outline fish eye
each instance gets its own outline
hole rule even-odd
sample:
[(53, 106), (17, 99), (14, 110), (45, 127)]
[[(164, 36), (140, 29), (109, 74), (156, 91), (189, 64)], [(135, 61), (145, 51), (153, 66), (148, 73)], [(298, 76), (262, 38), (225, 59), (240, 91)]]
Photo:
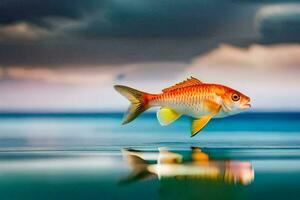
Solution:
[(234, 95), (233, 93), (231, 97), (233, 101), (239, 101), (240, 100), (240, 96), (238, 94), (234, 93)]

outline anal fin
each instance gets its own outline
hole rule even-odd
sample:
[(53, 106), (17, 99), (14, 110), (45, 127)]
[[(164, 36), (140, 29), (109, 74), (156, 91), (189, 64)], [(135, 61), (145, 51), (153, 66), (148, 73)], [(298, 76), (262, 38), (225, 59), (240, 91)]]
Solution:
[(193, 119), (191, 127), (191, 137), (195, 136), (197, 133), (201, 131), (201, 129), (205, 128), (204, 127), (210, 120), (213, 116), (204, 116), (199, 119)]
[(176, 120), (181, 116), (181, 114), (174, 110), (170, 108), (166, 107), (162, 107), (162, 108), (158, 110), (157, 114), (157, 118), (159, 122), (162, 126), (165, 126), (170, 124)]

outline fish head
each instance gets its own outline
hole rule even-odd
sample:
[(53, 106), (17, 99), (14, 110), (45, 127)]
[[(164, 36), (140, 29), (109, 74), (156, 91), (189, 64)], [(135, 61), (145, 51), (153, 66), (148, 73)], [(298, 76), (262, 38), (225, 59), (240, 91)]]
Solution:
[(233, 114), (238, 113), (251, 107), (250, 102), (250, 98), (247, 96), (238, 91), (234, 90), (230, 88), (226, 88), (225, 92), (222, 96), (222, 106), (223, 110), (229, 114)]

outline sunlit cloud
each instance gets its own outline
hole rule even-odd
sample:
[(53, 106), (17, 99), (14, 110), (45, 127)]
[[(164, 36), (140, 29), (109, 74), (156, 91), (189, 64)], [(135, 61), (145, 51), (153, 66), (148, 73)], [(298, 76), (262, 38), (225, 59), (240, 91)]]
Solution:
[(209, 66), (222, 65), (222, 67), (237, 67), (244, 68), (248, 69), (248, 67), (260, 68), (261, 70), (268, 69), (268, 67), (274, 68), (279, 67), (283, 68), (290, 67), (298, 67), (300, 64), (300, 57), (299, 59), (300, 51), (300, 44), (291, 44), (271, 45), (267, 46), (255, 44), (250, 46), (249, 48), (241, 48), (226, 44), (222, 44), (217, 48), (205, 54), (200, 56), (192, 61), (197, 64)]
[(21, 23), (17, 23), (9, 25), (4, 26), (0, 26), (0, 41), (5, 41), (9, 40), (18, 41), (28, 41), (37, 40), (47, 36), (50, 34), (48, 30), (44, 28), (28, 23), (24, 22), (19, 22)]
[(66, 69), (41, 67), (30, 68), (20, 67), (10, 67), (8, 68), (2, 68), (1, 72), (2, 77), (14, 79), (32, 80), (60, 84), (66, 84), (83, 85), (88, 84), (92, 85), (97, 84), (103, 84), (108, 82), (111, 83), (114, 79), (114, 70), (104, 69), (100, 70), (94, 67), (86, 69), (87, 68), (70, 70)]
[(178, 62), (149, 62), (145, 63), (126, 64), (115, 66), (108, 65), (96, 66), (91, 66), (87, 65), (83, 66), (76, 66), (72, 68), (71, 66), (66, 66), (58, 68), (52, 67), (36, 67), (20, 66), (0, 67), (0, 78), (28, 80), (40, 81), (49, 83), (81, 85), (98, 85), (108, 84), (112, 85), (114, 83), (119, 82), (133, 83), (137, 81), (149, 82), (153, 82), (153, 80), (165, 80), (172, 76), (177, 76), (180, 71), (183, 71), (187, 64)]

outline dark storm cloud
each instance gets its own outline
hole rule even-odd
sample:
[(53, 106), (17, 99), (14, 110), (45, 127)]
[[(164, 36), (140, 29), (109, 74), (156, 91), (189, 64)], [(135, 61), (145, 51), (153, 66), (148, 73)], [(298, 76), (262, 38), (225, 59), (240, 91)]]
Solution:
[(191, 58), (207, 50), (216, 46), (216, 43), (211, 44), (199, 39), (187, 40), (183, 39), (181, 40), (173, 39), (169, 40), (159, 39), (136, 40), (124, 39), (106, 39), (97, 41), (91, 40), (75, 41), (68, 43), (61, 42), (49, 43), (25, 44), (4, 44), (0, 45), (0, 65), (6, 66), (15, 65), (26, 65), (37, 66), (41, 65), (54, 66), (69, 66), (74, 67), (79, 66), (103, 64), (121, 64), (137, 62), (175, 61), (184, 61), (188, 62)]
[(38, 0), (5, 0), (0, 2), (0, 24), (7, 25), (18, 22), (28, 22), (42, 26), (48, 26), (46, 19), (54, 17), (77, 19), (82, 25), (73, 30), (69, 30), (68, 34), (76, 34), (87, 38), (92, 37), (151, 37), (155, 36), (160, 37), (168, 37), (177, 36), (181, 37), (188, 36), (214, 36), (219, 29), (222, 29), (222, 25), (227, 21), (240, 19), (235, 17), (237, 13), (240, 13), (240, 6), (230, 1), (220, 0), (192, 0), (188, 1), (182, 0), (163, 0), (159, 1), (145, 0), (112, 0), (108, 1), (104, 0), (89, 0), (85, 1), (79, 0), (46, 0), (42, 1)]
[[(253, 24), (251, 24), (252, 17), (255, 15), (255, 9), (263, 5), (270, 3), (287, 2), (276, 0), (258, 0), (253, 3), (252, 1), (236, 0), (164, 0), (157, 1), (149, 0), (77, 0), (2, 0), (0, 3), (0, 23), (3, 26), (13, 24), (19, 22), (28, 22), (32, 24), (55, 29), (55, 23), (61, 23), (60, 18), (76, 19), (81, 24), (64, 31), (66, 35), (76, 35), (80, 37), (89, 38), (116, 37), (132, 37), (130, 38), (143, 37), (203, 37), (201, 38), (239, 35), (241, 37), (247, 37), (247, 32), (253, 35)], [(273, 23), (269, 23), (267, 19), (265, 28), (272, 31)], [(55, 18), (56, 20), (49, 23), (48, 18)], [(298, 22), (289, 21), (297, 26)]]
[[(75, 64), (79, 65), (89, 64), (147, 62), (152, 61), (188, 61), (193, 57), (214, 47), (223, 42), (239, 45), (246, 45), (259, 41), (258, 32), (265, 38), (271, 38), (276, 34), (280, 35), (282, 41), (298, 41), (299, 34), (298, 15), (293, 15), (296, 19), (289, 22), (294, 25), (295, 34), (292, 30), (293, 26), (279, 30), (278, 25), (271, 22), (277, 16), (262, 17), (257, 26), (254, 25), (257, 11), (272, 1), (257, 1), (253, 4), (249, 1), (223, 0), (163, 0), (157, 1), (147, 0), (28, 0), (1, 0), (0, 5), (0, 65), (70, 65)], [(47, 28), (46, 31), (35, 28), (36, 32), (29, 26), (12, 26), (22, 22), (40, 27)], [(68, 27), (65, 23), (64, 19), (75, 19), (77, 25)], [(27, 31), (26, 27), (32, 31), (26, 35), (32, 36), (29, 41), (21, 35)], [(9, 27), (2, 36), (12, 36), (8, 38), (1, 38), (1, 32), (5, 27)], [(18, 30), (18, 34), (10, 34)], [(47, 32), (39, 37), (39, 33)], [(54, 19), (49, 23), (50, 18)]]
[(92, 11), (99, 9), (105, 2), (104, 0), (84, 0), (86, 1), (78, 0), (18, 0), (0, 0), (0, 24), (9, 24), (21, 21), (25, 21), (41, 25), (46, 25), (44, 19), (48, 17), (53, 17), (72, 18), (76, 19), (80, 18), (85, 14)]
[(104, 14), (99, 17), (95, 17), (88, 20), (85, 26), (78, 30), (78, 33), (87, 37), (101, 37), (105, 36), (112, 37), (184, 37), (188, 36), (207, 37), (215, 36), (219, 30), (224, 28), (223, 25), (228, 23), (228, 21), (237, 21), (236, 15), (240, 12), (240, 5), (233, 4), (229, 1), (213, 0), (196, 1), (196, 0), (187, 1), (179, 0), (170, 2), (165, 0), (161, 1), (143, 0), (145, 1), (135, 0), (115, 1), (107, 6)]
[(261, 33), (263, 41), (268, 43), (281, 42), (300, 42), (300, 4), (288, 4), (286, 5), (274, 5), (265, 7), (260, 10), (257, 15), (257, 25), (260, 33)]
[[(142, 1), (138, 0), (87, 1), (49, 0), (41, 1), (27, 0), (25, 1), (5, 1), (0, 4), (1, 23), (7, 26), (13, 23), (22, 22), (36, 23), (50, 17), (71, 18), (77, 19), (79, 25), (70, 28), (50, 39), (43, 37), (37, 42), (31, 41), (27, 44), (20, 43), (20, 39), (14, 42), (10, 37), (9, 42), (2, 40), (0, 47), (0, 64), (7, 65), (18, 65), (22, 64), (37, 65), (91, 64), (104, 63), (122, 63), (154, 61), (186, 61), (204, 51), (216, 46), (216, 41), (228, 41), (226, 35), (232, 38), (240, 37), (246, 38), (253, 33), (252, 27), (246, 25), (251, 23), (251, 18), (257, 7), (248, 6), (244, 7), (224, 0), (193, 0), (189, 1), (181, 0), (166, 0), (158, 1), (146, 0)], [(54, 23), (61, 24), (60, 19), (55, 19)], [(48, 32), (55, 31), (55, 25)], [(214, 41), (208, 41), (207, 38), (214, 38)], [(234, 30), (238, 24), (239, 31)]]

